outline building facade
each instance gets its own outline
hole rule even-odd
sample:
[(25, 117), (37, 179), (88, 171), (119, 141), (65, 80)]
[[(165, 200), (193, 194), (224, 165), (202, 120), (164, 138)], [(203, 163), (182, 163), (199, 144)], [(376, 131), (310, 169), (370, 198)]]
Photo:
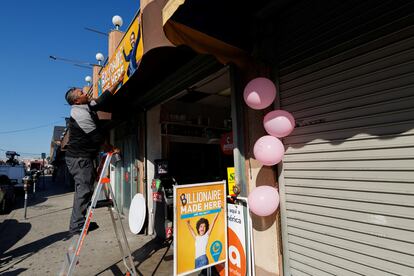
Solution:
[[(190, 0), (178, 1), (141, 1), (143, 53), (138, 69), (117, 93), (112, 116), (110, 141), (122, 149), (123, 163), (112, 169), (116, 198), (126, 214), (133, 195), (138, 192), (145, 194), (148, 208), (147, 234), (153, 234), (154, 228), (151, 180), (155, 175), (156, 160), (167, 159), (171, 173), (180, 184), (224, 179), (226, 167), (235, 167), (237, 183), (244, 197), (257, 186), (266, 185), (278, 187), (280, 195), (280, 208), (270, 217), (258, 217), (251, 213), (256, 275), (414, 275), (413, 249), (414, 243), (414, 177), (413, 160), (414, 98), (412, 82), (414, 71), (414, 5), (405, 1), (317, 1), (259, 1), (254, 4), (212, 1), (207, 4)], [(263, 166), (253, 158), (254, 142), (265, 133), (262, 123), (263, 115), (274, 109), (288, 110), (296, 118), (296, 130), (282, 141), (286, 151), (283, 161), (276, 166)], [(279, 92), (273, 106), (263, 111), (248, 109), (243, 100), (243, 90), (248, 81), (256, 77), (267, 77), (275, 82)], [(220, 147), (220, 137), (231, 132), (233, 137), (234, 151), (228, 156)], [(233, 12), (237, 4), (240, 12)]]

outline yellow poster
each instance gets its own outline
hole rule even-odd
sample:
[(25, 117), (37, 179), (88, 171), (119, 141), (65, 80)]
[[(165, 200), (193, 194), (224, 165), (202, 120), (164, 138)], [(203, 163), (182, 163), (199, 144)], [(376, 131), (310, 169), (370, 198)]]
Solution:
[(98, 92), (98, 96), (102, 94), (102, 92), (109, 88), (119, 79), (122, 74), (124, 74), (123, 84), (134, 74), (134, 73), (138, 67), (143, 54), (142, 26), (139, 21), (140, 16), (137, 16), (132, 22), (120, 43), (114, 53), (109, 59), (109, 60), (100, 72), (100, 77), (95, 85)]
[(228, 191), (229, 195), (233, 195), (237, 193), (234, 191), (235, 181), (235, 168), (233, 167), (228, 167), (227, 169)]
[(226, 261), (227, 257), (227, 236), (226, 203), (225, 205), (226, 193), (226, 189), (225, 182), (220, 182), (184, 185), (179, 185), (174, 187), (175, 212), (174, 225), (174, 275), (185, 275)]

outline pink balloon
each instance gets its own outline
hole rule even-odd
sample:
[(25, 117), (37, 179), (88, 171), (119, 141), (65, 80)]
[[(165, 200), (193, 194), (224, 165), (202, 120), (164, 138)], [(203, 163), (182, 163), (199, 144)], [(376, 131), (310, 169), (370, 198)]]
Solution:
[(267, 135), (262, 137), (257, 140), (254, 146), (254, 153), (255, 159), (264, 165), (271, 166), (276, 164), (280, 162), (284, 155), (284, 147), (281, 141), (277, 138), (273, 136)]
[(277, 209), (279, 205), (279, 195), (277, 189), (273, 187), (269, 186), (260, 186), (253, 189), (250, 193), (248, 197), (248, 202), (250, 210), (255, 214), (259, 216), (267, 216), (273, 214)]
[(284, 110), (275, 110), (270, 112), (265, 116), (263, 121), (264, 127), (268, 134), (269, 134), (276, 137), (284, 137), (290, 134), (293, 130), (295, 126), (295, 120), (293, 116), (288, 112)]
[(276, 88), (273, 82), (266, 78), (260, 77), (252, 80), (247, 84), (244, 90), (244, 99), (247, 105), (253, 109), (259, 110), (267, 107), (271, 105), (274, 100), (276, 96)]

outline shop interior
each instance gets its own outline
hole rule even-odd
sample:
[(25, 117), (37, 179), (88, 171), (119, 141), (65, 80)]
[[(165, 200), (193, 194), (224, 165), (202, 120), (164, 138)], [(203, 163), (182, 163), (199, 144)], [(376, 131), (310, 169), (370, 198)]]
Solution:
[(218, 72), (189, 87), (161, 106), (160, 114), (162, 158), (168, 160), (169, 172), (179, 185), (207, 182), (219, 181), (227, 179), (227, 167), (234, 167), (234, 162), (230, 139), (232, 130), (231, 109), (231, 95), (229, 74), (227, 68)]

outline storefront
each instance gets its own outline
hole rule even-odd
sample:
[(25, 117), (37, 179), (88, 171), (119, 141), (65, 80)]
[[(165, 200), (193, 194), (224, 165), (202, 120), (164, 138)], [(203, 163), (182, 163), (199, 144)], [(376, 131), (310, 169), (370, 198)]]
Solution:
[[(251, 149), (254, 139), (260, 133), (253, 130), (259, 126), (257, 119), (250, 122), (245, 119), (245, 107), (243, 101), (243, 88), (249, 74), (258, 76), (259, 72), (252, 73), (243, 71), (243, 65), (255, 69), (257, 64), (249, 64), (249, 53), (239, 48), (245, 44), (240, 37), (234, 40), (235, 45), (242, 41), (237, 47), (205, 34), (192, 45), (189, 40), (195, 34), (187, 31), (184, 36), (180, 36), (180, 28), (173, 24), (168, 30), (170, 44), (146, 50), (146, 31), (143, 27), (143, 55), (138, 70), (128, 80), (117, 94), (117, 98), (114, 104), (117, 108), (113, 113), (113, 121), (120, 121), (112, 132), (111, 141), (122, 148), (122, 156), (137, 156), (139, 184), (127, 181), (133, 159), (126, 160), (114, 170), (117, 201), (122, 202), (124, 213), (128, 212), (127, 204), (132, 194), (127, 185), (142, 187), (147, 200), (148, 215), (147, 234), (154, 234), (154, 218), (155, 212), (151, 181), (156, 172), (155, 164), (160, 158), (168, 161), (170, 173), (179, 184), (200, 183), (227, 179), (227, 168), (235, 167), (235, 179), (242, 196), (247, 196), (250, 189), (257, 183), (275, 185), (275, 171), (271, 168), (258, 171), (256, 164), (251, 163)], [(278, 238), (278, 225), (277, 212), (266, 221), (265, 229), (255, 229), (255, 241), (258, 246), (265, 245), (277, 250), (270, 250), (256, 262), (257, 273), (264, 271), (277, 274), (280, 268)], [(137, 153), (126, 152), (130, 144), (124, 132), (125, 122), (137, 114), (138, 133)], [(154, 0), (146, 6), (142, 6), (144, 26), (155, 26), (147, 22), (155, 18), (150, 11), (154, 12)], [(251, 137), (247, 127), (254, 133)]]
[[(414, 8), (412, 3), (365, 1), (338, 2), (324, 1), (316, 4), (305, 1), (260, 1), (247, 12), (247, 5), (242, 7), (244, 18), (249, 18), (250, 30), (242, 36), (241, 26), (231, 25), (235, 32), (222, 40), (241, 48), (254, 57), (254, 62), (243, 56), (240, 51), (219, 51), (203, 36), (192, 44), (187, 26), (182, 25), (203, 14), (202, 3), (188, 0), (164, 14), (162, 25), (170, 43), (185, 47), (173, 50), (175, 69), (161, 72), (160, 78), (150, 84), (140, 79), (154, 71), (146, 71), (126, 85), (127, 98), (140, 114), (137, 161), (132, 156), (119, 175), (124, 176), (133, 162), (138, 163), (139, 186), (146, 192), (149, 214), (153, 212), (150, 181), (155, 174), (155, 159), (168, 159), (170, 171), (179, 184), (223, 179), (225, 167), (235, 166), (236, 178), (244, 196), (259, 185), (278, 186), (280, 195), (280, 209), (268, 218), (252, 215), (256, 262), (256, 275), (383, 275), (388, 274), (411, 275), (414, 270), (413, 256), (414, 232), (413, 148), (414, 110), (413, 86), (414, 32), (413, 25)], [(262, 123), (263, 117), (267, 112), (279, 108), (291, 112), (296, 119), (296, 130), (283, 140), (286, 152), (283, 161), (276, 166), (264, 166), (254, 159), (253, 148), (255, 141), (265, 133)], [(259, 76), (270, 78), (278, 86), (278, 95), (273, 107), (260, 111), (247, 108), (243, 101), (243, 88), (249, 80)], [(211, 22), (230, 11), (224, 8), (216, 13), (204, 11), (204, 22), (197, 21), (191, 26), (203, 33), (220, 35), (219, 27)], [(234, 155), (225, 155), (220, 148), (220, 136), (233, 132)], [(151, 68), (163, 68), (171, 66), (167, 59), (158, 58)], [(153, 220), (149, 215), (148, 234), (153, 234)], [(122, 135), (118, 143), (128, 147), (127, 137)], [(175, 1), (168, 1), (167, 7), (171, 7)], [(132, 91), (141, 91), (133, 96)]]
[[(280, 186), (282, 236), (275, 232), (262, 235), (269, 225), (253, 217), (256, 234), (255, 239), (256, 257), (261, 252), (256, 269), (257, 273), (278, 273), (263, 262), (264, 252), (273, 254), (278, 250), (277, 241), (281, 238), (283, 245), (283, 275), (349, 275), (353, 274), (374, 275), (396, 274), (409, 275), (414, 273), (412, 258), (413, 238), (413, 169), (410, 164), (414, 159), (412, 142), (414, 101), (412, 91), (413, 63), (413, 24), (414, 8), (412, 3), (389, 1), (379, 3), (375, 1), (321, 2), (316, 3), (284, 1), (270, 4), (250, 18), (256, 36), (254, 56), (271, 67), (271, 78), (279, 87), (279, 96), (274, 106), (291, 112), (296, 120), (296, 130), (283, 141), (286, 151), (284, 161), (278, 165), (278, 182)], [(254, 125), (266, 113), (246, 109), (246, 159), (248, 169), (246, 173), (250, 189), (259, 185), (269, 168), (256, 163), (250, 151), (254, 142), (263, 132), (263, 127)], [(272, 265), (276, 267), (279, 259), (273, 255)], [(267, 236), (268, 243), (262, 243), (260, 236)]]

